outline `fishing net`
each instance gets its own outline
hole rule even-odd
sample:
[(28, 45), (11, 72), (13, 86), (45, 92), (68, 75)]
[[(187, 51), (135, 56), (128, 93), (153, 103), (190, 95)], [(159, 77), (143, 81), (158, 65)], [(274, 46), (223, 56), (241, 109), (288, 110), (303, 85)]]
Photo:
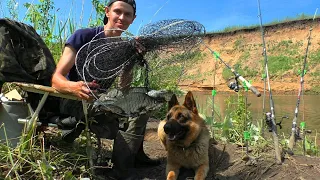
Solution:
[(140, 29), (139, 34), (139, 41), (146, 49), (146, 51), (166, 51), (174, 49), (181, 50), (190, 50), (195, 47), (201, 42), (201, 38), (205, 33), (205, 29), (203, 25), (195, 21), (191, 21), (176, 19), (171, 20), (163, 20), (156, 23), (150, 24), (145, 25), (144, 27)]
[[(205, 29), (203, 25), (195, 21), (192, 21), (177, 19), (171, 20), (164, 20), (148, 24), (140, 29), (138, 36), (132, 36), (127, 33), (121, 33), (125, 36), (117, 37), (112, 37), (102, 38), (99, 34), (88, 43), (83, 46), (78, 52), (76, 58), (76, 65), (77, 71), (82, 80), (87, 83), (95, 80), (100, 86), (97, 92), (105, 92), (110, 88), (116, 77), (120, 75), (124, 70), (129, 69), (138, 64), (143, 65), (149, 61), (147, 57), (151, 57), (149, 54), (160, 53), (164, 56), (175, 53), (188, 53), (201, 42), (201, 38), (205, 33)], [(92, 93), (95, 98), (98, 98), (95, 93)]]

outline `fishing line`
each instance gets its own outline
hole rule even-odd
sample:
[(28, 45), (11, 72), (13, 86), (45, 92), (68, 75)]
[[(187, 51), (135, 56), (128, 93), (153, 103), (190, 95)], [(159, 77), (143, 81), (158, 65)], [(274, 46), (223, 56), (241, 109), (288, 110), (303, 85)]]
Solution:
[(155, 13), (152, 17), (149, 22), (150, 24), (152, 21), (152, 20), (159, 12), (170, 0), (167, 0)]
[[(151, 23), (153, 18), (158, 14), (158, 12), (171, 0), (167, 0), (164, 4), (164, 5), (159, 8), (154, 14), (150, 20), (149, 23)], [(137, 33), (136, 33), (137, 35), (140, 30), (142, 26), (143, 21), (143, 19), (139, 25), (138, 30), (137, 28)]]
[[(297, 128), (297, 122), (299, 110), (300, 100), (302, 98), (303, 98), (304, 79), (307, 69), (306, 71), (306, 69), (308, 53), (310, 44), (311, 44), (311, 34), (313, 29), (312, 24), (309, 30), (309, 32), (306, 50), (303, 63), (303, 66), (300, 73), (300, 86), (299, 88), (297, 101), (295, 109), (294, 116), (292, 124), (292, 132), (289, 141), (289, 145), (288, 145), (290, 152), (291, 150), (290, 154), (293, 154), (292, 150), (293, 150), (294, 145), (299, 137), (298, 135)], [(318, 7), (316, 10), (312, 21), (314, 22), (317, 13)], [(304, 119), (304, 114), (303, 116), (303, 121)], [(304, 105), (304, 102), (303, 103)]]
[(142, 23), (140, 23), (136, 33), (137, 35), (138, 33), (139, 32), (141, 27), (142, 27), (143, 21), (142, 19), (141, 22)]

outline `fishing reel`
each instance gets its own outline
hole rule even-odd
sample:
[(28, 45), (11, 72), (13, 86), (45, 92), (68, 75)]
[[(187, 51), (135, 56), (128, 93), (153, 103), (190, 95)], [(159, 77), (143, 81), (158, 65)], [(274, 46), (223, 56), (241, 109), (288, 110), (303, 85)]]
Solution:
[(296, 128), (295, 132), (294, 136), (295, 134), (295, 141), (300, 140), (302, 140), (301, 131), (300, 127), (296, 127), (295, 130)]
[(234, 92), (239, 92), (239, 91), (241, 87), (239, 84), (238, 79), (238, 77), (235, 77), (235, 79), (229, 82), (228, 86), (230, 89), (236, 91)]
[[(266, 115), (265, 120), (267, 125), (269, 129), (269, 132), (272, 132), (273, 130), (272, 114), (270, 112), (266, 112)], [(282, 129), (282, 125), (281, 124), (284, 118), (288, 119), (288, 116), (284, 116), (282, 117), (280, 122), (276, 123), (276, 126), (279, 126), (280, 129)]]
[(306, 135), (304, 134), (311, 134), (312, 132), (312, 130), (306, 130), (303, 126), (301, 127), (296, 127), (295, 135), (295, 139), (296, 141), (298, 140), (302, 140), (305, 138), (302, 138)]

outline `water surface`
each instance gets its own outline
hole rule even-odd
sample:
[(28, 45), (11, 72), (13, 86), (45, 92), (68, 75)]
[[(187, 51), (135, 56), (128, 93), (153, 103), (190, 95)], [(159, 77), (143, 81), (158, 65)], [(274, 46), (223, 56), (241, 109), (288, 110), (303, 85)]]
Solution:
[[(320, 110), (318, 106), (318, 102), (320, 102), (320, 95), (303, 95), (300, 103), (297, 123), (299, 125), (301, 121), (306, 122), (307, 129), (320, 132)], [(275, 108), (276, 121), (280, 121), (283, 116), (288, 116), (288, 119), (284, 119), (282, 123), (283, 129), (281, 130), (278, 128), (280, 132), (284, 132), (286, 134), (291, 132), (292, 121), (294, 117), (294, 114), (297, 101), (297, 95), (273, 95), (274, 106)], [(212, 110), (211, 105), (212, 100), (211, 91), (207, 91), (203, 92), (193, 92), (198, 105), (198, 107), (202, 112), (208, 116), (212, 116)], [(254, 120), (261, 119), (263, 114), (263, 97), (257, 97), (249, 92), (247, 97), (247, 101), (251, 104), (248, 109), (251, 113)], [(235, 93), (233, 94), (217, 94), (214, 99), (215, 105), (219, 110), (222, 117), (224, 117), (227, 106), (225, 101), (230, 95), (235, 97), (238, 95)], [(266, 110), (270, 112), (269, 95), (266, 95)]]

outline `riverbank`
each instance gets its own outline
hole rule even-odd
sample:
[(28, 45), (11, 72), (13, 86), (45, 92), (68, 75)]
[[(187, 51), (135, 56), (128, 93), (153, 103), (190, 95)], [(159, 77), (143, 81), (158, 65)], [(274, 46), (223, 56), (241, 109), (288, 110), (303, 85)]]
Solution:
[[(229, 88), (227, 83), (223, 84), (215, 85), (215, 87), (206, 85), (204, 85), (197, 83), (192, 83), (194, 84), (186, 85), (179, 85), (179, 88), (184, 91), (210, 91), (214, 89), (221, 94), (229, 94), (235, 92)], [(301, 83), (290, 83), (274, 82), (270, 82), (270, 83), (272, 94), (277, 95), (298, 95), (299, 89), (301, 85), (299, 84)], [(312, 87), (311, 85), (305, 83), (304, 85), (303, 94), (308, 95), (320, 95), (320, 89)], [(253, 86), (262, 94), (263, 94), (264, 88), (264, 84), (263, 82), (261, 83), (252, 83)], [(266, 92), (268, 95), (268, 83), (266, 86)]]
[[(320, 94), (320, 33), (319, 17), (313, 21), (311, 19), (291, 21), (265, 26), (265, 37), (268, 62), (268, 68), (272, 92), (275, 94), (297, 94), (300, 87), (300, 72), (303, 66), (303, 62), (305, 58), (310, 27), (314, 27), (310, 38), (312, 39), (308, 49), (306, 74), (304, 76), (304, 89), (306, 94)], [(213, 50), (219, 53), (221, 58), (247, 80), (251, 80), (253, 85), (260, 91), (263, 92), (264, 83), (261, 78), (264, 73), (264, 61), (261, 32), (257, 26), (252, 28), (235, 30), (230, 32), (226, 32), (207, 34), (204, 39), (205, 43)], [(218, 60), (214, 58), (207, 48), (199, 47), (202, 55), (200, 60), (189, 66), (184, 74), (185, 77), (179, 83), (180, 89), (189, 90), (199, 90), (198, 91), (215, 89), (220, 92), (229, 92), (228, 82), (235, 77), (226, 66)]]

